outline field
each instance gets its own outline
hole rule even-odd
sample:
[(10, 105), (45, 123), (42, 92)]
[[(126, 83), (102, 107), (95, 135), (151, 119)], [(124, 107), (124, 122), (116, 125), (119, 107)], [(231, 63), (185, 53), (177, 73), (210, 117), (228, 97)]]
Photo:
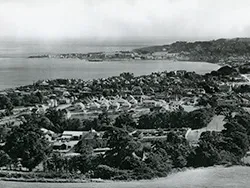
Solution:
[(153, 180), (147, 180), (127, 182), (116, 182), (108, 181), (104, 183), (66, 183), (62, 184), (58, 183), (34, 183), (6, 182), (0, 181), (0, 187), (3, 188), (117, 188), (115, 187), (124, 188), (138, 188), (136, 187), (145, 188), (149, 187), (152, 188), (192, 188), (196, 187), (203, 188), (221, 188), (225, 187), (230, 188), (248, 188), (250, 184), (249, 173), (250, 175), (250, 167), (236, 166), (227, 168), (220, 166), (215, 167), (203, 168), (189, 170), (171, 175), (166, 178), (161, 178)]
[(197, 142), (199, 139), (202, 132), (209, 131), (221, 131), (225, 128), (224, 127), (223, 125), (225, 124), (224, 120), (225, 116), (221, 115), (215, 115), (212, 119), (210, 123), (205, 128), (197, 129), (189, 131), (186, 135), (186, 139), (190, 142)]

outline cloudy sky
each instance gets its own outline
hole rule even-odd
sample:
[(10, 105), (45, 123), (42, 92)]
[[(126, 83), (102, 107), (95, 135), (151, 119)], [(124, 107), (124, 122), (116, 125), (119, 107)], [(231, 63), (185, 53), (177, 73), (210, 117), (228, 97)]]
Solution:
[(207, 39), (237, 37), (250, 37), (250, 0), (0, 0), (0, 38), (28, 39), (29, 38), (45, 40), (56, 39), (56, 40), (69, 39), (84, 39), (93, 38), (99, 40), (115, 39), (124, 40), (130, 39), (137, 40), (141, 40), (145, 39), (149, 40), (160, 39), (170, 40), (187, 39)]

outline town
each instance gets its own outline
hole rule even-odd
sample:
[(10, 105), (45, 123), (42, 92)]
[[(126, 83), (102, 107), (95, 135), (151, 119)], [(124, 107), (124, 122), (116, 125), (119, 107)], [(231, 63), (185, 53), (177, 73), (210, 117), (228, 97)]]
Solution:
[[(81, 156), (103, 157), (102, 162), (107, 160), (106, 165), (112, 160), (123, 161), (128, 154), (123, 154), (116, 160), (113, 152), (123, 152), (118, 148), (119, 142), (124, 144), (117, 134), (125, 134), (126, 140), (123, 150), (128, 150), (129, 141), (142, 144), (137, 150), (129, 149), (131, 159), (141, 161), (149, 160), (152, 154), (146, 150), (154, 151), (155, 146), (165, 141), (177, 148), (179, 144), (184, 144), (187, 149), (200, 147), (200, 140), (207, 131), (214, 132), (213, 134), (219, 134), (225, 130), (225, 125), (229, 116), (242, 113), (246, 115), (250, 110), (250, 88), (248, 74), (242, 74), (241, 72), (247, 73), (248, 64), (238, 67), (225, 66), (216, 71), (202, 75), (182, 70), (167, 72), (156, 72), (149, 75), (135, 76), (131, 73), (122, 73), (118, 76), (87, 81), (74, 79), (42, 80), (30, 85), (5, 90), (0, 93), (1, 120), (0, 139), (2, 151), (1, 157), (9, 162), (5, 168), (37, 171), (64, 170), (69, 171), (68, 167), (50, 167), (51, 163), (61, 160), (82, 160)], [(49, 159), (39, 158), (36, 163), (30, 161), (32, 156), (24, 154), (20, 151), (25, 158), (18, 156), (10, 143), (22, 145), (19, 140), (14, 141), (15, 129), (23, 129), (29, 132), (36, 124), (40, 135), (46, 142), (50, 150)], [(176, 148), (181, 158), (170, 156), (174, 167), (184, 167), (188, 164), (193, 166), (207, 165), (211, 163), (199, 164), (189, 164), (189, 158)], [(86, 173), (92, 172), (90, 167), (87, 171), (78, 165), (70, 168)], [(112, 178), (100, 175), (98, 170), (93, 177)], [(120, 166), (126, 164), (116, 164), (115, 168), (124, 169), (129, 168)], [(106, 166), (100, 166), (101, 170), (108, 170)], [(146, 178), (140, 173), (136, 177)], [(119, 139), (113, 143), (112, 139)], [(131, 165), (132, 161), (126, 161)]]
[(179, 53), (173, 53), (169, 52), (164, 48), (163, 47), (161, 52), (152, 52), (144, 54), (139, 51), (138, 52), (134, 51), (121, 51), (101, 52), (94, 52), (85, 54), (83, 53), (77, 53), (57, 54), (55, 55), (51, 54), (39, 55), (29, 56), (29, 58), (50, 58), (69, 59), (79, 59), (88, 61), (92, 62), (109, 61), (118, 61), (139, 60), (171, 60), (188, 61), (191, 59), (188, 57), (189, 53), (183, 53), (185, 52)]

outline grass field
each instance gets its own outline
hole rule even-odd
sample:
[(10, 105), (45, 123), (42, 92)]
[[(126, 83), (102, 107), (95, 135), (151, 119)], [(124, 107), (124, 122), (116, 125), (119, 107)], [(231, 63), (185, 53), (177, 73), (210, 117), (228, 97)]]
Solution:
[(202, 188), (225, 188), (223, 187), (232, 188), (249, 188), (250, 182), (249, 173), (250, 175), (250, 167), (236, 166), (231, 167), (227, 168), (220, 166), (216, 166), (218, 167), (201, 168), (189, 170), (171, 175), (166, 178), (161, 178), (152, 180), (148, 180), (125, 182), (115, 182), (109, 181), (102, 183), (36, 183), (14, 182), (8, 182), (0, 181), (0, 187), (3, 188), (140, 188)]
[(199, 129), (192, 130), (187, 133), (186, 138), (189, 142), (197, 142), (200, 137), (201, 133), (207, 131), (220, 131), (224, 129), (224, 127), (223, 125), (225, 124), (224, 120), (225, 116), (221, 115), (215, 115), (207, 126), (207, 127)]

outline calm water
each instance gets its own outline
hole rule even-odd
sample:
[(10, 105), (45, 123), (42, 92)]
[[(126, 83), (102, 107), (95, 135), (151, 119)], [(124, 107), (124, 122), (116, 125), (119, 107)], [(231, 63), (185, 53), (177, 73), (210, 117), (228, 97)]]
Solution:
[(78, 52), (85, 53), (89, 52), (104, 51), (129, 50), (140, 47), (138, 46), (84, 46), (84, 44), (78, 43), (51, 43), (17, 42), (6, 42), (4, 43), (0, 43), (0, 90), (13, 87), (30, 84), (38, 80), (62, 78), (79, 78), (87, 80), (89, 79), (106, 77), (118, 75), (122, 72), (132, 72), (136, 75), (149, 74), (153, 72), (163, 71), (181, 70), (195, 71), (202, 74), (219, 68), (219, 66), (214, 64), (195, 62), (183, 62), (161, 61), (134, 61), (100, 62), (91, 62), (75, 59), (27, 59), (29, 55), (65, 53)]
[(0, 61), (0, 89), (8, 88), (23, 85), (30, 84), (38, 80), (46, 79), (65, 78), (81, 78), (86, 80), (89, 79), (106, 77), (118, 75), (122, 72), (132, 72), (136, 75), (149, 74), (153, 72), (168, 70), (168, 71), (175, 70), (181, 70), (195, 71), (199, 73), (205, 73), (218, 68), (219, 66), (214, 64), (193, 62), (182, 62), (160, 61), (123, 61), (101, 62), (90, 62), (81, 60), (73, 59), (37, 59), (15, 58), (1, 58)]
[(235, 166), (235, 167), (226, 168), (222, 167), (201, 168), (199, 169), (189, 170), (172, 175), (166, 178), (162, 178), (148, 181), (148, 180), (128, 182), (117, 182), (95, 183), (66, 183), (62, 184), (58, 183), (31, 183), (9, 182), (0, 182), (0, 187), (3, 188), (118, 188), (116, 187), (123, 188), (159, 188), (225, 188), (249, 188), (250, 182), (249, 173), (250, 175), (250, 167)]

